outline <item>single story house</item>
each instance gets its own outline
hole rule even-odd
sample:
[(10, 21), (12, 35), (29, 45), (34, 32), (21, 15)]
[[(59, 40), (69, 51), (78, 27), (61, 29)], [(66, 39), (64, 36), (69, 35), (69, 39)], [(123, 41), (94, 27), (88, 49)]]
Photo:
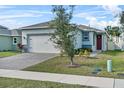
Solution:
[[(8, 35), (10, 41), (7, 41), (10, 43), (10, 47), (12, 48), (8, 48), (11, 50), (18, 49), (16, 48), (17, 44), (21, 42), (25, 49), (25, 51), (29, 52), (46, 53), (58, 53), (61, 51), (55, 47), (52, 41), (49, 40), (50, 38), (51, 33), (54, 33), (55, 29), (50, 27), (49, 24), (51, 22), (44, 22), (42, 23), (36, 24), (28, 26), (27, 26), (17, 29), (9, 31), (8, 30), (9, 35), (9, 37)], [(93, 52), (94, 51), (100, 50), (102, 51), (106, 51), (107, 49), (107, 39), (106, 32), (98, 29), (93, 28), (88, 26), (82, 25), (77, 25), (77, 31), (78, 31), (76, 35), (75, 49), (84, 48), (91, 48)], [(2, 44), (4, 43), (3, 41)], [(1, 35), (0, 37), (1, 39)], [(4, 39), (3, 40), (4, 42)]]
[(12, 31), (8, 30), (9, 29), (5, 27), (0, 25), (0, 48), (1, 52), (3, 50), (11, 50), (12, 48), (12, 41), (11, 38), (12, 40), (11, 36), (11, 32)]
[[(20, 29), (22, 32), (22, 45), (25, 45), (27, 49), (28, 52), (37, 52), (54, 53), (58, 53), (61, 51), (56, 48), (55, 49), (53, 42), (49, 40), (50, 38), (50, 34), (53, 33), (54, 33), (55, 29), (54, 29), (49, 26), (49, 22), (43, 22), (45, 23), (41, 23), (37, 24), (24, 27), (20, 28)], [(83, 25), (79, 25), (77, 26), (78, 30), (76, 37), (75, 48), (75, 49), (84, 48), (91, 48), (93, 52), (94, 51), (100, 50), (105, 51), (107, 50), (107, 39), (105, 31), (100, 30), (87, 26)]]

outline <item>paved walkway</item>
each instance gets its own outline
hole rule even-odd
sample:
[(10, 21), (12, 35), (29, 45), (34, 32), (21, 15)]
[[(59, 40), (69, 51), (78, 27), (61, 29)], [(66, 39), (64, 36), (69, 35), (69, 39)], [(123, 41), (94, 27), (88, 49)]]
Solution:
[(91, 52), (90, 57), (96, 57), (97, 56), (97, 52)]
[(82, 76), (76, 75), (59, 74), (51, 73), (38, 72), (24, 71), (14, 70), (10, 70), (0, 69), (0, 77), (18, 78), (21, 79), (37, 80), (46, 81), (59, 82), (61, 83), (76, 84), (90, 86), (102, 88), (124, 88), (124, 80), (122, 79), (105, 78), (99, 77)]
[(9, 69), (18, 70), (23, 69), (30, 66), (37, 64), (49, 59), (54, 57), (58, 55), (57, 54), (49, 53), (22, 53), (24, 54), (19, 54), (14, 56), (2, 58), (0, 58), (0, 69)]

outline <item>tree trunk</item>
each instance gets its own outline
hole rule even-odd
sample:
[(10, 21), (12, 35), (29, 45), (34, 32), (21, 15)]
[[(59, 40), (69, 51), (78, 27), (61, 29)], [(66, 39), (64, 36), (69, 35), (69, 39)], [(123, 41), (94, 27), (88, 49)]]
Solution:
[(73, 57), (70, 57), (70, 64), (73, 65), (74, 64)]

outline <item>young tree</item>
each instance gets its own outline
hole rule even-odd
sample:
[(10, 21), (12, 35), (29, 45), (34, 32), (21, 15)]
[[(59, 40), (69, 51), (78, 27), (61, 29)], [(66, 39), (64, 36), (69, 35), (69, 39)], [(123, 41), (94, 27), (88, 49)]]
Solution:
[(120, 15), (120, 25), (121, 23), (124, 27), (124, 11), (122, 11), (122, 13)]
[(121, 34), (120, 31), (119, 27), (118, 26), (110, 27), (112, 26), (107, 26), (105, 29), (109, 35), (115, 36), (119, 36)]
[(121, 30), (123, 33), (124, 27), (124, 11), (122, 11), (120, 15), (120, 18)]
[(70, 64), (73, 65), (74, 65), (74, 61), (73, 61), (75, 49), (74, 48), (74, 44), (76, 31), (76, 27), (73, 23), (73, 26), (70, 22), (72, 18), (74, 7), (75, 6), (65, 6), (59, 5), (57, 6), (53, 6), (52, 12), (54, 13), (55, 17), (53, 22), (52, 23), (52, 27), (53, 25), (55, 29), (56, 29), (54, 33), (52, 35), (51, 40), (56, 44), (59, 49), (62, 49), (60, 50), (65, 52), (63, 53), (66, 53), (70, 59)]

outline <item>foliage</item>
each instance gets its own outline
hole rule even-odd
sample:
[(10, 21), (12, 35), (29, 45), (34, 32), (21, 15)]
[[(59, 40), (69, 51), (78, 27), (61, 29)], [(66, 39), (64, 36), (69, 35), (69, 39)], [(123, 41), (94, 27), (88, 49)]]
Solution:
[(83, 49), (79, 52), (79, 56), (84, 56), (88, 57), (90, 53), (91, 52), (87, 49)]
[[(74, 60), (79, 64), (81, 65), (80, 67), (76, 68), (69, 68), (66, 66), (64, 65), (68, 63), (68, 58), (66, 56), (62, 57), (58, 56), (54, 58), (48, 60), (44, 62), (42, 62), (39, 64), (29, 67), (23, 70), (34, 71), (42, 72), (59, 73), (65, 74), (82, 75), (91, 76), (93, 71), (95, 71), (93, 70), (97, 68), (95, 67), (102, 69), (102, 71), (95, 76), (105, 77), (120, 78), (117, 74), (124, 71), (124, 58), (123, 60), (124, 56), (124, 52), (122, 51), (107, 51), (106, 53), (104, 52), (105, 53), (100, 53), (94, 58), (89, 57), (85, 57), (75, 56)], [(115, 72), (109, 73), (107, 72), (106, 67), (106, 63), (108, 59), (111, 59), (112, 61), (113, 67), (113, 71)], [(112, 54), (117, 54), (113, 56)]]
[(90, 54), (88, 50), (85, 50), (84, 53), (85, 56), (88, 56)]
[(76, 33), (76, 26), (73, 24), (74, 25), (70, 24), (70, 20), (71, 22), (73, 12), (74, 6), (65, 7), (61, 5), (57, 5), (59, 6), (53, 6), (53, 9), (52, 10), (55, 15), (54, 21), (52, 22), (52, 26), (54, 26), (56, 30), (52, 35), (51, 39), (56, 45), (59, 49), (62, 49), (60, 50), (65, 52), (63, 53), (65, 53), (69, 56), (71, 64), (73, 64), (73, 59), (75, 51), (74, 49), (74, 45), (75, 37), (74, 37)]
[(108, 25), (105, 29), (108, 33), (109, 34), (113, 36), (119, 36), (121, 34), (120, 30), (118, 26), (113, 27), (109, 26)]
[(21, 52), (17, 52), (8, 51), (4, 52), (0, 52), (0, 57), (4, 57), (13, 56), (19, 54)]
[(92, 50), (91, 48), (82, 48), (78, 49), (75, 49), (75, 55), (84, 55), (85, 50), (87, 50), (89, 53), (93, 51)]
[(108, 55), (115, 56), (121, 53), (123, 53), (123, 51), (119, 50), (109, 50), (101, 53)]
[(17, 43), (18, 48), (22, 50), (24, 46), (24, 44), (23, 46), (20, 42), (18, 45)]
[(84, 55), (84, 51), (83, 50), (79, 52), (79, 56), (83, 56)]
[(122, 13), (120, 15), (120, 24), (124, 26), (124, 11), (122, 11)]
[(122, 33), (124, 30), (124, 12), (123, 10), (120, 14), (120, 22), (121, 26), (120, 29)]

